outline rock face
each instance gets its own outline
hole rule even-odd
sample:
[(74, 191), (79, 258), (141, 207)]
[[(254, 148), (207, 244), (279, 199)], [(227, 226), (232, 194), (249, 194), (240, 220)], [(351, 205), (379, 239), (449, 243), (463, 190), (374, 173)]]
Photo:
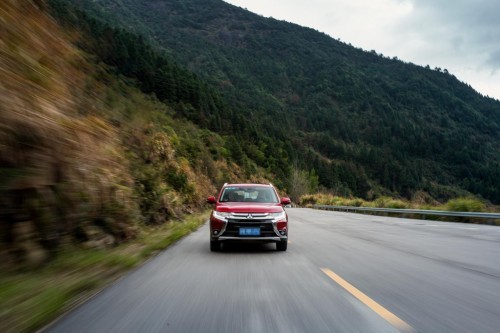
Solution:
[(32, 221), (25, 221), (23, 222), (19, 222), (14, 224), (12, 232), (14, 239), (13, 251), (21, 262), (31, 266), (39, 266), (45, 263), (49, 256), (47, 251), (39, 243), (35, 227)]
[[(39, 233), (33, 221), (14, 222), (11, 233), (12, 237), (11, 245), (6, 253), (7, 257), (19, 264), (31, 267), (37, 267), (46, 263), (49, 258), (49, 251), (43, 246)], [(82, 228), (81, 236), (85, 240), (80, 244), (87, 249), (103, 249), (112, 247), (117, 244), (117, 239), (112, 235), (106, 232), (100, 227), (93, 225), (87, 225)]]
[(101, 228), (97, 226), (93, 225), (82, 227), (84, 236), (89, 240), (82, 243), (83, 247), (88, 248), (93, 248), (102, 249), (111, 247), (115, 245), (116, 241), (115, 237), (107, 233)]

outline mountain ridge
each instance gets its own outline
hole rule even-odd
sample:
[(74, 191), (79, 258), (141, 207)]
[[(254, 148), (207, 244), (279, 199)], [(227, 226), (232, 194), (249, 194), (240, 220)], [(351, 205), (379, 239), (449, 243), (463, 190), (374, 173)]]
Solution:
[[(287, 155), (303, 169), (317, 171), (322, 186), (334, 191), (368, 197), (373, 193), (408, 196), (422, 189), (441, 200), (456, 194), (445, 195), (444, 187), (461, 188), (495, 201), (500, 199), (498, 169), (500, 162), (500, 102), (483, 96), (445, 70), (428, 68), (383, 57), (373, 52), (362, 51), (312, 29), (257, 15), (220, 1), (176, 1), (103, 0), (98, 3), (80, 0), (76, 4), (88, 12), (118, 26), (131, 28), (144, 34), (176, 61), (205, 78), (221, 92), (232, 109), (249, 120), (233, 125), (249, 130), (257, 143), (264, 135), (282, 143)], [(270, 166), (279, 178), (287, 177), (290, 171), (275, 164)], [(255, 159), (243, 143), (244, 154), (250, 159)]]

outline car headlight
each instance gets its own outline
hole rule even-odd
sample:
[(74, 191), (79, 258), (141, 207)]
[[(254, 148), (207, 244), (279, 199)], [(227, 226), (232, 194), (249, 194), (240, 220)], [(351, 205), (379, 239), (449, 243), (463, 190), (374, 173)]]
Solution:
[(213, 215), (215, 218), (224, 220), (230, 216), (231, 216), (231, 213), (225, 212), (221, 212), (215, 211), (214, 210)]
[(270, 213), (270, 214), (275, 220), (279, 220), (287, 218), (286, 217), (286, 215), (284, 211), (276, 213)]

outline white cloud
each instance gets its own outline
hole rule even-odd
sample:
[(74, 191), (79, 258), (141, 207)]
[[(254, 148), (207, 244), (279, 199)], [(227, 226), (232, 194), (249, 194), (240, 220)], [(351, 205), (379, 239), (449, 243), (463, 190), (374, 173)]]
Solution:
[(270, 0), (227, 0), (225, 1), (265, 16), (269, 16), (317, 29), (343, 41), (366, 50), (373, 50), (391, 57), (396, 56), (405, 61), (447, 69), (461, 80), (466, 82), (483, 94), (500, 99), (500, 23), (500, 0), (455, 0), (451, 2), (447, 0)]

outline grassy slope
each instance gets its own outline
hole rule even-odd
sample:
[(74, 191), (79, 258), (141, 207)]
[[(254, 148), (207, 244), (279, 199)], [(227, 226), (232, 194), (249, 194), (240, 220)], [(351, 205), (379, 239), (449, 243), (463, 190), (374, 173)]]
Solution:
[(31, 332), (47, 324), (59, 315), (92, 296), (98, 291), (124, 274), (132, 268), (136, 267), (159, 251), (164, 249), (185, 235), (195, 230), (206, 221), (207, 214), (193, 215), (183, 222), (177, 222), (152, 228), (141, 228), (139, 235), (136, 239), (112, 249), (92, 249), (84, 251), (78, 247), (67, 249), (49, 264), (40, 269), (20, 271), (18, 270), (4, 271), (0, 274), (0, 332)]
[[(67, 243), (89, 241), (96, 227), (112, 236), (111, 243), (116, 244), (133, 237), (137, 224), (161, 224), (187, 213), (202, 209), (205, 197), (214, 193), (219, 185), (227, 181), (263, 181), (268, 174), (260, 169), (249, 177), (243, 174), (240, 167), (232, 162), (226, 147), (226, 138), (205, 129), (201, 129), (186, 120), (174, 118), (175, 111), (152, 96), (143, 95), (133, 81), (113, 74), (113, 70), (102, 64), (96, 64), (93, 55), (85, 54), (72, 44), (80, 38), (75, 31), (72, 38), (41, 10), (31, 3), (10, 0), (1, 3), (0, 11), (3, 21), (5, 37), (0, 45), (0, 62), (3, 78), (0, 84), (5, 93), (0, 95), (0, 160), (2, 167), (0, 181), (0, 252), (12, 263), (24, 257), (35, 246), (42, 254), (42, 261)], [(25, 240), (27, 245), (20, 245)]]
[[(389, 197), (380, 197), (372, 201), (366, 201), (360, 198), (345, 198), (323, 193), (311, 194), (302, 196), (300, 202), (301, 206), (310, 207), (317, 205), (342, 206), (361, 207), (380, 208), (403, 209), (431, 210), (461, 212), (500, 212), (500, 207), (473, 197), (464, 197), (451, 199), (444, 204), (435, 201), (424, 192), (420, 192), (412, 201), (391, 198)], [(443, 221), (463, 222), (474, 223), (482, 223), (500, 225), (500, 220), (495, 220), (476, 218), (443, 217), (439, 216), (427, 216), (423, 217), (417, 214), (414, 215), (402, 213), (394, 215), (398, 216), (401, 215), (406, 218), (422, 218)], [(363, 214), (381, 214), (376, 212), (359, 212)]]

